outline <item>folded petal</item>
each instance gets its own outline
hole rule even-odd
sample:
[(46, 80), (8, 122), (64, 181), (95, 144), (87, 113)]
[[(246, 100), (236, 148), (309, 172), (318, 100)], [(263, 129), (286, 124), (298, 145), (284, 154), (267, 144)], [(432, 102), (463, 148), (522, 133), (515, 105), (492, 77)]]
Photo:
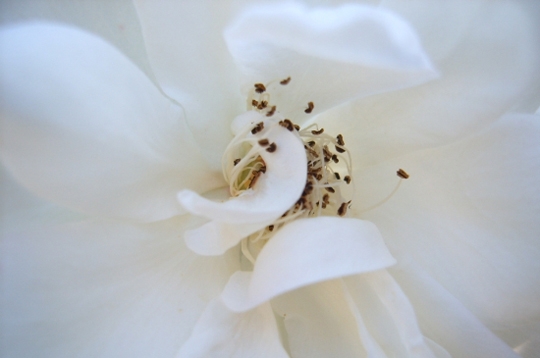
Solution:
[(540, 13), (537, 2), (525, 1), (502, 1), (498, 2), (461, 0), (449, 2), (439, 1), (386, 1), (382, 3), (405, 17), (417, 30), (427, 52), (434, 62), (441, 74), (440, 78), (420, 86), (360, 99), (317, 120), (329, 132), (341, 133), (355, 139), (347, 141), (347, 147), (359, 165), (370, 166), (411, 151), (445, 145), (459, 140), (489, 125), (506, 112), (520, 106), (532, 96), (536, 99), (530, 111), (534, 112), (540, 103), (540, 72), (537, 65), (540, 61), (539, 17)]
[(166, 218), (183, 212), (176, 200), (175, 193), (184, 187), (204, 192), (222, 184), (219, 176), (209, 170), (186, 124), (181, 110), (162, 95), (134, 64), (113, 47), (95, 36), (76, 29), (58, 25), (35, 23), (28, 25), (6, 28), (1, 33), (1, 112), (2, 128), (1, 157), (3, 162), (22, 183), (40, 196), (86, 213), (132, 218), (146, 221)]
[(172, 357), (188, 337), (208, 302), (218, 296), (230, 273), (238, 268), (229, 257), (207, 258), (195, 254), (186, 248), (180, 237), (184, 228), (189, 222), (185, 218), (144, 225), (121, 224), (111, 221), (73, 221), (18, 233), (4, 231), (2, 237), (2, 295), (3, 355), (14, 357)]
[(239, 86), (236, 77), (237, 70), (228, 52), (221, 32), (239, 5), (228, 2), (182, 1), (155, 1), (135, 0), (135, 6), (140, 19), (142, 31), (150, 64), (158, 82), (165, 93), (180, 103), (186, 114), (186, 120), (191, 131), (201, 145), (203, 154), (218, 170), (222, 154), (232, 137), (228, 129), (231, 122), (245, 107), (238, 90)]
[(198, 321), (190, 337), (177, 354), (177, 358), (214, 357), (266, 357), (270, 358), (289, 357), (281, 344), (277, 326), (272, 309), (269, 304), (262, 305), (253, 310), (243, 313), (231, 312), (218, 298), (210, 302)]
[(359, 194), (355, 201), (369, 206), (383, 198), (390, 192), (398, 179), (394, 177), (395, 168), (404, 167), (411, 176), (390, 200), (376, 209), (363, 213), (361, 208), (352, 209), (353, 213), (376, 223), (399, 262), (413, 261), (489, 329), (496, 331), (500, 337), (511, 342), (516, 342), (516, 335), (540, 316), (540, 246), (538, 241), (540, 209), (540, 121), (537, 115), (507, 115), (476, 136), (441, 148), (404, 156), (375, 167), (355, 173)]
[[(354, 98), (422, 83), (437, 76), (429, 60), (423, 51), (419, 39), (407, 23), (395, 15), (387, 11), (357, 4), (349, 4), (334, 8), (310, 8), (294, 3), (275, 4), (254, 6), (243, 11), (224, 32), (227, 45), (243, 76), (242, 82), (246, 94), (254, 83), (262, 82), (267, 84), (270, 100), (285, 115), (299, 114), (307, 118), (303, 111), (307, 103), (311, 101), (316, 105), (313, 114), (318, 114), (327, 109)], [(290, 76), (292, 81), (286, 86), (280, 86), (279, 81)], [(302, 118), (295, 118), (295, 122), (302, 122)]]
[[(193, 214), (209, 218), (212, 222), (198, 229), (187, 233), (186, 239), (190, 247), (200, 254), (221, 254), (227, 249), (235, 245), (244, 237), (268, 225), (292, 207), (301, 195), (306, 183), (307, 171), (307, 161), (303, 144), (296, 132), (291, 132), (276, 123), (263, 119), (265, 129), (258, 133), (247, 135), (255, 142), (253, 149), (263, 158), (267, 171), (261, 175), (254, 186), (240, 195), (223, 202), (217, 202), (209, 200), (192, 191), (185, 190), (178, 193), (178, 200), (183, 207)], [(271, 143), (275, 143), (277, 148), (273, 153), (255, 143), (262, 138), (266, 138)], [(259, 115), (260, 119), (265, 118)]]
[(288, 291), (304, 286), (329, 279), (380, 269), (392, 265), (395, 261), (388, 251), (378, 230), (372, 223), (355, 219), (331, 217), (320, 217), (308, 219), (298, 219), (284, 226), (266, 244), (257, 258), (252, 272), (237, 271), (230, 279), (222, 294), (222, 299), (229, 308), (235, 311), (245, 311)]

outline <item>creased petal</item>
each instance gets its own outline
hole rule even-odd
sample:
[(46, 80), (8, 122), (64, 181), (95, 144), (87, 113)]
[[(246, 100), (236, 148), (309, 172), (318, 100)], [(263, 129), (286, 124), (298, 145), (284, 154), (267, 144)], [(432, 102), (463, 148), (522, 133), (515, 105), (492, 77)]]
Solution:
[(236, 311), (245, 311), (288, 291), (314, 283), (338, 277), (376, 270), (392, 265), (395, 261), (388, 251), (377, 228), (372, 223), (356, 219), (329, 217), (320, 217), (309, 219), (299, 219), (288, 224), (278, 231), (264, 247), (257, 258), (253, 272), (236, 272), (229, 281), (222, 294), (222, 299), (229, 308)]
[(30, 25), (7, 28), (1, 32), (1, 101), (2, 131), (1, 152), (3, 162), (23, 184), (41, 196), (74, 209), (88, 213), (132, 218), (148, 221), (166, 218), (184, 212), (175, 199), (176, 192), (183, 187), (205, 192), (222, 183), (218, 175), (208, 169), (185, 123), (181, 110), (164, 97), (133, 63), (117, 50), (99, 38), (77, 29), (56, 25), (36, 23)]
[[(186, 190), (178, 193), (178, 199), (183, 207), (191, 213), (211, 219), (211, 223), (187, 233), (186, 239), (190, 247), (200, 254), (221, 254), (227, 249), (235, 245), (244, 237), (262, 228), (281, 216), (285, 212), (298, 200), (304, 188), (307, 174), (306, 169), (307, 161), (302, 141), (295, 132), (291, 132), (279, 125), (266, 120), (262, 120), (263, 116), (257, 115), (265, 124), (264, 130), (254, 135), (249, 134), (250, 137), (268, 139), (270, 143), (276, 143), (276, 151), (271, 153), (263, 147), (254, 147), (263, 159), (267, 168), (265, 173), (260, 176), (253, 188), (225, 202), (217, 202), (209, 200), (191, 191)], [(235, 228), (236, 224), (244, 227)]]
[(281, 344), (274, 314), (269, 304), (262, 305), (253, 310), (243, 313), (230, 312), (219, 299), (214, 299), (207, 307), (198, 321), (190, 337), (177, 354), (177, 358), (214, 357), (231, 357), (246, 358), (253, 357), (284, 358), (289, 356)]
[[(314, 115), (353, 98), (423, 83), (436, 76), (428, 58), (423, 51), (419, 39), (408, 24), (388, 11), (356, 4), (350, 4), (334, 8), (318, 8), (310, 9), (296, 3), (283, 3), (261, 6), (255, 6), (244, 11), (225, 31), (225, 37), (229, 49), (244, 76), (243, 83), (246, 94), (255, 82), (267, 83), (271, 103), (277, 104), (278, 110), (287, 115), (301, 113), (308, 102), (313, 101), (315, 105)], [(276, 81), (291, 76), (291, 82), (283, 88)], [(303, 122), (295, 117), (296, 122)]]
[(236, 257), (201, 257), (187, 249), (179, 236), (188, 222), (186, 217), (151, 224), (135, 225), (102, 220), (72, 221), (17, 233), (3, 231), (2, 239), (2, 300), (1, 304), (3, 344), (2, 352), (7, 357), (48, 357), (52, 358), (85, 357), (173, 357), (189, 334), (208, 303), (217, 296), (231, 273), (238, 268)]
[(134, 2), (139, 16), (146, 49), (151, 66), (159, 84), (165, 93), (180, 103), (185, 111), (188, 125), (201, 147), (206, 158), (218, 169), (222, 154), (232, 137), (228, 130), (230, 122), (245, 108), (238, 90), (239, 86), (236, 77), (237, 70), (228, 52), (222, 37), (222, 30), (239, 5), (227, 2), (183, 1), (154, 1), (136, 0)]

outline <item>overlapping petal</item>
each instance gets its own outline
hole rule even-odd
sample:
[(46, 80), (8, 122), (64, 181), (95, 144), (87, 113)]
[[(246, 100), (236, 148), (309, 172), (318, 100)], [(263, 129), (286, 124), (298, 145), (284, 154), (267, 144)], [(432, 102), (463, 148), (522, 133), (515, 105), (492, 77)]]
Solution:
[(449, 144), (487, 126), (508, 111), (532, 101), (531, 113), (538, 107), (540, 100), (538, 63), (540, 63), (540, 11), (538, 2), (524, 1), (438, 1), (430, 2), (420, 1), (384, 1), (383, 5), (405, 17), (417, 30), (427, 53), (433, 60), (441, 75), (438, 79), (419, 86), (357, 100), (341, 109), (332, 111), (318, 120), (318, 124), (329, 130), (347, 134), (355, 139), (346, 143), (358, 165), (370, 166), (411, 151)]
[(264, 247), (257, 258), (252, 272), (239, 271), (232, 276), (222, 294), (222, 299), (229, 308), (236, 311), (246, 311), (281, 294), (306, 285), (343, 276), (376, 270), (392, 265), (395, 261), (388, 251), (376, 227), (369, 222), (353, 219), (330, 217), (321, 217), (306, 219), (298, 219), (281, 228)]
[[(393, 173), (396, 167), (403, 166), (412, 175), (386, 205), (361, 215), (377, 224), (398, 261), (406, 265), (411, 260), (448, 291), (450, 295), (487, 327), (510, 341), (515, 341), (514, 332), (521, 330), (540, 318), (540, 309), (537, 304), (540, 300), (540, 267), (537, 259), (540, 252), (538, 239), (540, 208), (540, 190), (537, 184), (540, 180), (540, 154), (538, 150), (540, 131), (538, 115), (509, 115), (501, 119), (478, 135), (446, 147), (405, 156), (357, 173), (358, 186), (361, 190), (356, 202), (362, 202), (369, 206), (392, 190)], [(362, 188), (378, 188), (368, 193)], [(414, 301), (415, 305), (424, 306), (421, 301)], [(480, 344), (474, 349), (480, 349), (484, 344)]]
[(122, 224), (111, 220), (90, 220), (69, 222), (16, 233), (4, 231), (2, 239), (2, 323), (4, 327), (2, 353), (10, 357), (144, 357), (172, 357), (189, 337), (191, 330), (208, 303), (217, 296), (232, 271), (238, 269), (228, 257), (207, 258), (196, 255), (187, 249), (179, 236), (188, 223), (186, 219), (175, 220), (143, 225)]
[(146, 221), (166, 218), (183, 212), (175, 197), (176, 192), (184, 187), (204, 192), (222, 184), (222, 179), (206, 165), (185, 122), (182, 111), (163, 96), (136, 66), (117, 50), (99, 38), (77, 29), (58, 25), (35, 23), (4, 29), (1, 34), (1, 96), (2, 136), (1, 149), (2, 161), (23, 184), (41, 196), (78, 210), (93, 214), (133, 218)]
[[(294, 3), (282, 3), (249, 8), (240, 14), (224, 32), (227, 45), (243, 76), (244, 93), (248, 94), (252, 84), (256, 82), (268, 83), (271, 102), (277, 104), (278, 109), (287, 116), (301, 115), (307, 103), (311, 101), (315, 103), (314, 115), (353, 98), (418, 84), (436, 77), (436, 73), (424, 52), (417, 36), (407, 23), (387, 11), (357, 4), (349, 4), (334, 8), (310, 8)], [(293, 80), (285, 87), (279, 86), (279, 80), (290, 76)], [(294, 119), (302, 123), (302, 118)]]
[(243, 3), (194, 1), (152, 1), (138, 0), (134, 2), (140, 19), (142, 31), (150, 64), (163, 91), (180, 103), (186, 114), (186, 120), (195, 138), (201, 145), (204, 155), (217, 170), (221, 159), (221, 155), (232, 138), (228, 129), (232, 120), (245, 109), (244, 101), (240, 95), (236, 68), (222, 38), (222, 30)]

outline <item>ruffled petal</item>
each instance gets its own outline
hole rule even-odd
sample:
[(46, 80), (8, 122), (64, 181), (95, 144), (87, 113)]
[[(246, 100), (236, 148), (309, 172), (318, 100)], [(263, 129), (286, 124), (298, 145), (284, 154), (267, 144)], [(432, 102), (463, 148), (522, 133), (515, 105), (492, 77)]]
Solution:
[[(314, 102), (315, 108), (311, 114), (316, 114), (353, 98), (418, 84), (437, 77), (421, 45), (419, 39), (410, 26), (398, 17), (387, 11), (357, 4), (350, 4), (332, 8), (310, 8), (294, 3), (275, 4), (254, 6), (243, 11), (225, 31), (225, 38), (229, 49), (243, 75), (242, 83), (244, 93), (248, 94), (254, 83), (266, 83), (271, 103), (276, 104), (279, 111), (287, 116), (297, 115), (293, 121), (300, 123), (308, 117), (303, 112), (308, 102)], [(278, 81), (290, 76), (292, 81), (286, 86), (281, 86)]]
[[(273, 152), (269, 152), (263, 147), (256, 144), (254, 148), (264, 161), (266, 168), (266, 172), (260, 176), (253, 188), (224, 202), (217, 202), (209, 200), (192, 191), (185, 190), (178, 193), (178, 200), (183, 207), (193, 214), (205, 217), (213, 221), (200, 228), (186, 233), (186, 240), (190, 248), (201, 254), (212, 255), (221, 254), (227, 249), (235, 245), (244, 237), (266, 226), (286, 212), (299, 198), (305, 186), (307, 174), (307, 161), (302, 141), (295, 132), (291, 132), (277, 124), (261, 118), (265, 118), (257, 114), (258, 119), (265, 123), (265, 130), (255, 134), (247, 134), (251, 138), (259, 139), (264, 138), (271, 143), (275, 143), (277, 149)], [(252, 128), (248, 126), (247, 131)]]
[(201, 145), (204, 156), (218, 169), (222, 154), (232, 137), (228, 129), (231, 121), (245, 108), (238, 89), (237, 70), (228, 52), (221, 32), (239, 5), (228, 2), (187, 1), (152, 1), (138, 0), (134, 2), (140, 19), (142, 31), (150, 64), (159, 84), (165, 93), (180, 103), (186, 114), (186, 120), (194, 136)]
[(183, 212), (176, 200), (175, 193), (182, 187), (204, 192), (222, 184), (218, 174), (209, 170), (199, 152), (198, 147), (187, 127), (181, 110), (162, 95), (139, 69), (114, 48), (99, 38), (76, 29), (57, 25), (35, 23), (4, 29), (1, 33), (2, 104), (1, 108), (3, 140), (0, 145), (3, 162), (22, 183), (40, 196), (86, 213), (132, 218), (147, 221), (166, 218)]
[[(353, 214), (376, 222), (399, 263), (413, 261), (452, 295), (482, 323), (512, 344), (519, 345), (515, 334), (531, 324), (531, 317), (540, 317), (540, 248), (538, 239), (540, 210), (540, 118), (536, 115), (507, 115), (478, 135), (450, 146), (401, 157), (377, 167), (355, 173), (359, 194), (356, 199), (357, 207), (352, 209)], [(362, 205), (369, 206), (387, 195), (395, 184), (394, 170), (404, 167), (411, 176), (385, 205), (362, 214)], [(520, 335), (524, 341), (530, 337)]]
[(540, 3), (528, 1), (503, 1), (499, 2), (473, 1), (430, 2), (420, 1), (399, 1), (385, 1), (389, 8), (403, 15), (417, 29), (428, 54), (434, 61), (441, 74), (440, 78), (424, 85), (362, 99), (318, 118), (318, 124), (330, 132), (344, 134), (348, 149), (357, 162), (356, 166), (371, 166), (412, 151), (445, 145), (459, 140), (489, 125), (509, 110), (514, 110), (531, 96), (536, 97), (536, 107), (532, 105), (531, 112), (539, 106), (540, 58)]
[(2, 297), (1, 308), (4, 341), (1, 353), (11, 357), (172, 357), (188, 337), (207, 304), (218, 295), (232, 271), (238, 269), (238, 257), (205, 258), (195, 254), (186, 248), (179, 236), (188, 222), (186, 217), (148, 225), (133, 225), (107, 221), (76, 221), (27, 231), (23, 233), (4, 232), (2, 236)]
[(177, 354), (177, 358), (214, 357), (233, 357), (244, 358), (253, 357), (284, 358), (288, 356), (280, 341), (279, 334), (273, 312), (269, 304), (262, 305), (253, 310), (243, 313), (230, 312), (219, 299), (214, 299), (207, 307), (198, 321), (190, 337)]
[(298, 219), (286, 225), (278, 231), (264, 247), (257, 258), (252, 272), (238, 271), (230, 279), (222, 294), (222, 299), (229, 308), (235, 311), (246, 311), (281, 294), (303, 286), (338, 277), (376, 270), (393, 265), (395, 261), (388, 251), (378, 230), (372, 223), (355, 219), (331, 217), (320, 217), (308, 219)]

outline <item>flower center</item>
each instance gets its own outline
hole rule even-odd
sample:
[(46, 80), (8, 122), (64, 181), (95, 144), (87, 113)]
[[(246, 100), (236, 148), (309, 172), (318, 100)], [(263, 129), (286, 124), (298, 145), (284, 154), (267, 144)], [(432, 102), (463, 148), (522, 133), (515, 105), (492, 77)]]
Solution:
[[(269, 169), (260, 154), (261, 149), (271, 153), (281, 149), (264, 137), (265, 132), (275, 126), (280, 126), (293, 133), (303, 142), (307, 161), (307, 179), (303, 192), (294, 205), (285, 212), (271, 224), (242, 240), (242, 252), (253, 263), (253, 251), (259, 251), (272, 236), (274, 232), (287, 223), (295, 219), (325, 215), (330, 216), (348, 216), (353, 190), (352, 186), (352, 164), (350, 155), (345, 146), (343, 135), (331, 136), (315, 124), (302, 128), (291, 120), (282, 115), (276, 105), (272, 104), (270, 94), (267, 90), (268, 85), (256, 83), (248, 100), (251, 111), (255, 111), (263, 115), (265, 120), (257, 123), (247, 122), (240, 125), (234, 138), (227, 148), (223, 158), (223, 171), (225, 179), (228, 183), (231, 196), (241, 196), (251, 190), (257, 190), (257, 182)], [(310, 114), (316, 106), (312, 101), (305, 105), (304, 112)], [(278, 82), (282, 85), (288, 85), (290, 78)]]

